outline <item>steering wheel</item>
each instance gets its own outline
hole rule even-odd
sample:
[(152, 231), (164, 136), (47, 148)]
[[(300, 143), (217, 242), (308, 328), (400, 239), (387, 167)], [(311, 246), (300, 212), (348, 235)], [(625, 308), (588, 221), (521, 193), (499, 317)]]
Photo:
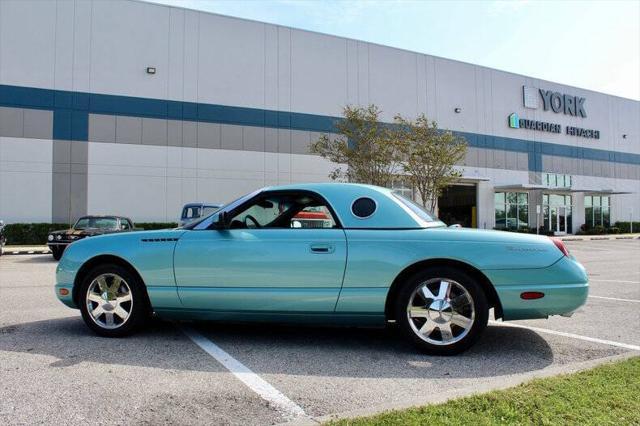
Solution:
[(255, 226), (253, 227), (257, 228), (260, 228), (261, 226), (258, 222), (254, 217), (250, 215), (246, 215), (244, 219), (245, 226), (248, 228), (250, 228), (248, 223), (247, 222), (249, 219)]

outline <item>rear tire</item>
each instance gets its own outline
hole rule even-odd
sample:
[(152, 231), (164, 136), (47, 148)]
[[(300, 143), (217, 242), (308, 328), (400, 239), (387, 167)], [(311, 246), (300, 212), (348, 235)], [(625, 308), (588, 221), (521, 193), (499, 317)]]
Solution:
[(150, 306), (144, 286), (137, 277), (126, 268), (115, 264), (105, 264), (94, 267), (84, 278), (80, 286), (78, 294), (78, 301), (83, 319), (87, 326), (99, 335), (106, 337), (122, 337), (132, 334), (146, 323), (150, 316)]
[(396, 320), (405, 336), (424, 352), (436, 355), (454, 355), (465, 351), (476, 342), (487, 325), (489, 308), (486, 296), (480, 284), (466, 273), (451, 267), (430, 267), (416, 273), (409, 278), (401, 289), (395, 302)]

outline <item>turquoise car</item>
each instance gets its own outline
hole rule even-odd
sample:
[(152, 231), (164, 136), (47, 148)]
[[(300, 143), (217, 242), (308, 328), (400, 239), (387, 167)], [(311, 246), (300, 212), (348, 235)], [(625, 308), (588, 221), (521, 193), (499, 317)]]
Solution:
[[(486, 326), (491, 307), (497, 319), (518, 320), (570, 314), (585, 303), (589, 289), (586, 271), (568, 252), (561, 241), (539, 236), (493, 231), (449, 228), (415, 203), (385, 188), (354, 184), (324, 183), (268, 187), (241, 197), (211, 215), (177, 229), (106, 235), (77, 241), (67, 248), (56, 270), (56, 296), (66, 305), (80, 310), (85, 323), (97, 334), (114, 337), (127, 335), (140, 328), (153, 313), (163, 318), (243, 322), (259, 321), (378, 326), (394, 321), (402, 332), (420, 348), (431, 354), (456, 354), (472, 346)], [(302, 221), (295, 218), (321, 216), (320, 222)]]

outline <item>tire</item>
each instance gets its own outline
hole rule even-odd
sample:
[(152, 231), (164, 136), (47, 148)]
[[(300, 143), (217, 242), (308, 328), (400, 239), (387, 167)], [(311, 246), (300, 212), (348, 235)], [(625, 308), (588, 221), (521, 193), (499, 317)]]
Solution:
[(53, 258), (58, 261), (60, 260), (64, 251), (64, 249), (59, 247), (55, 247), (51, 248)]
[(430, 267), (411, 276), (402, 287), (395, 302), (396, 321), (407, 338), (425, 353), (436, 355), (454, 355), (465, 351), (476, 342), (487, 325), (489, 308), (486, 296), (480, 284), (466, 273), (451, 267)]
[(78, 294), (78, 301), (83, 319), (87, 326), (97, 334), (106, 337), (123, 337), (131, 334), (138, 330), (146, 323), (150, 316), (151, 309), (143, 283), (132, 274), (128, 269), (116, 264), (105, 264), (94, 267), (84, 278), (80, 286)]

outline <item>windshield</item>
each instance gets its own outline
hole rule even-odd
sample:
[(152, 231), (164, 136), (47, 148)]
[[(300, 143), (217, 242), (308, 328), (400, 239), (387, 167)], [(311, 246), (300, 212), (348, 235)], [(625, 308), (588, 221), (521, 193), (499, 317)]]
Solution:
[(412, 200), (405, 197), (397, 193), (392, 192), (393, 196), (397, 199), (404, 205), (408, 208), (421, 219), (426, 222), (440, 222), (432, 213), (427, 211), (424, 207), (418, 204)]
[(73, 228), (77, 230), (90, 229), (117, 229), (118, 223), (118, 219), (111, 217), (85, 217), (79, 219), (76, 223)]
[(199, 224), (206, 220), (213, 215), (217, 214), (222, 211), (228, 211), (232, 210), (236, 207), (255, 196), (263, 190), (260, 189), (245, 195), (235, 200), (230, 203), (224, 204), (224, 206), (214, 211), (209, 214), (202, 217), (187, 224), (182, 227), (184, 229), (193, 229)]

